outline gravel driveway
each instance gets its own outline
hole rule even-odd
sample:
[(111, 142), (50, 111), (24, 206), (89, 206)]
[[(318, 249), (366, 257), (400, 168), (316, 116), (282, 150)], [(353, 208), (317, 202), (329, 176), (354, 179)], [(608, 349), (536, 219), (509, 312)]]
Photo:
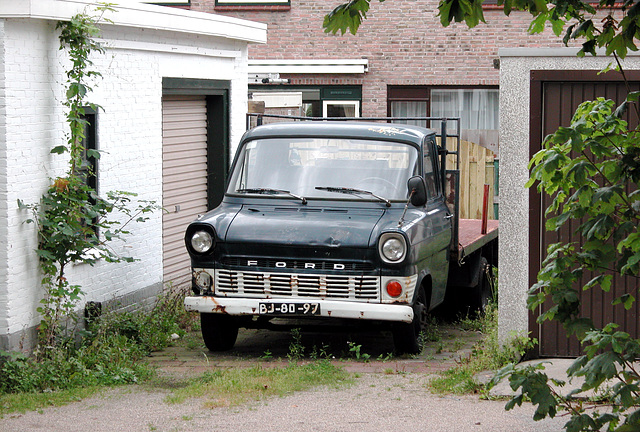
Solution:
[(396, 375), (368, 373), (361, 375), (354, 386), (347, 389), (317, 389), (234, 408), (205, 409), (202, 400), (193, 399), (183, 404), (169, 405), (164, 402), (165, 392), (148, 393), (135, 388), (120, 388), (89, 399), (62, 407), (45, 409), (42, 413), (32, 412), (0, 419), (0, 429), (4, 432), (49, 431), (86, 432), (143, 431), (260, 431), (268, 432), (293, 431), (422, 431), (532, 432), (559, 431), (566, 420), (556, 419), (537, 423), (532, 420), (532, 407), (528, 405), (509, 412), (504, 412), (504, 401), (484, 401), (472, 396), (435, 396), (425, 387), (426, 375), (413, 373)]
[[(415, 431), (540, 432), (561, 430), (566, 418), (536, 422), (532, 420), (533, 407), (529, 404), (508, 412), (504, 411), (505, 401), (484, 401), (475, 396), (440, 396), (431, 394), (426, 384), (432, 374), (449, 366), (466, 353), (478, 336), (465, 332), (443, 340), (455, 340), (455, 350), (448, 350), (441, 342), (437, 349), (430, 347), (419, 358), (395, 359), (392, 363), (368, 362), (341, 362), (345, 369), (358, 372), (356, 383), (347, 389), (319, 388), (231, 408), (206, 408), (202, 399), (191, 399), (181, 404), (167, 404), (164, 400), (169, 391), (160, 389), (148, 390), (138, 386), (117, 388), (76, 403), (29, 413), (9, 415), (0, 420), (0, 432), (52, 431), (78, 432), (149, 431), (346, 431)], [(182, 348), (173, 348), (153, 357), (161, 373), (180, 374), (200, 373), (203, 369), (254, 364), (267, 347), (287, 346), (280, 336), (253, 331), (242, 334), (235, 351), (223, 356)], [(355, 342), (363, 345), (363, 352), (386, 351), (375, 339), (370, 343), (366, 337)]]

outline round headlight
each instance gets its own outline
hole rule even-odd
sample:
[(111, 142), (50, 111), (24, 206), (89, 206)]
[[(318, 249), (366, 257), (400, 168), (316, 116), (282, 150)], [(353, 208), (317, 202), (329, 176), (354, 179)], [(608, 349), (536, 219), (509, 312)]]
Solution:
[(406, 243), (403, 236), (396, 234), (386, 234), (381, 238), (380, 247), (380, 253), (383, 261), (391, 263), (395, 263), (403, 260), (406, 255)]
[(191, 245), (196, 253), (205, 253), (209, 251), (213, 245), (213, 238), (208, 232), (204, 231), (198, 231), (193, 234), (191, 241)]

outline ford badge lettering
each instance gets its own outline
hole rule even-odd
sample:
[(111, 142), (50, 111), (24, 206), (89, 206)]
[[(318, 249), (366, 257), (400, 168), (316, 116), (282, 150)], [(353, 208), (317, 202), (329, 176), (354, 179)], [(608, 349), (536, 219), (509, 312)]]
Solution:
[[(277, 268), (288, 268), (287, 262), (282, 261), (278, 261), (273, 265)], [(340, 263), (336, 263), (332, 266), (334, 270), (345, 270), (345, 265)], [(316, 263), (304, 263), (304, 269), (316, 269)], [(259, 264), (257, 260), (247, 260), (247, 266), (258, 266)]]

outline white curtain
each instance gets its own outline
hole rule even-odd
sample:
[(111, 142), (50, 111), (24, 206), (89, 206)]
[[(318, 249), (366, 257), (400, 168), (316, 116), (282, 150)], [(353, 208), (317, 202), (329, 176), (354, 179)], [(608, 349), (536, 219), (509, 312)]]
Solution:
[[(391, 104), (391, 117), (427, 117), (427, 105), (426, 101), (393, 101)], [(405, 120), (396, 122), (426, 127), (426, 121), (412, 120)]]
[(431, 92), (431, 116), (436, 117), (461, 117), (461, 130), (498, 130), (498, 100), (499, 90), (495, 89), (433, 89)]

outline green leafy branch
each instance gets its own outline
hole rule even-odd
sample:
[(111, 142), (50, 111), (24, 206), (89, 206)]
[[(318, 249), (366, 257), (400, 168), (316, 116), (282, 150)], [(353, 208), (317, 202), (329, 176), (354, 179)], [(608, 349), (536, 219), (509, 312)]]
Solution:
[[(587, 53), (595, 55), (597, 48), (605, 48), (606, 55), (614, 55), (624, 58), (629, 51), (638, 51), (635, 43), (640, 27), (640, 3), (633, 0), (625, 0), (621, 2), (613, 0), (600, 0), (598, 4), (576, 0), (498, 0), (497, 5), (502, 7), (504, 13), (507, 17), (514, 11), (527, 11), (534, 17), (528, 30), (532, 33), (540, 33), (549, 25), (556, 36), (563, 35), (563, 41), (566, 45), (572, 40), (584, 39), (578, 56), (583, 56)], [(337, 6), (324, 17), (323, 27), (327, 33), (356, 34), (370, 8), (371, 0), (351, 0)], [(486, 22), (483, 12), (483, 0), (441, 0), (438, 6), (438, 14), (442, 25), (446, 27), (453, 23), (464, 23), (471, 28)], [(604, 18), (594, 22), (594, 17), (597, 11), (609, 11)]]
[[(566, 431), (595, 431), (607, 426), (608, 430), (623, 431), (639, 430), (640, 424), (640, 378), (635, 361), (640, 355), (640, 341), (617, 329), (617, 324), (609, 323), (599, 330), (591, 318), (582, 316), (580, 305), (580, 292), (597, 288), (604, 292), (613, 291), (622, 276), (637, 278), (640, 271), (640, 193), (637, 188), (640, 178), (640, 152), (637, 143), (637, 130), (629, 130), (627, 122), (621, 118), (630, 105), (638, 101), (638, 93), (630, 93), (623, 104), (616, 107), (613, 101), (600, 98), (582, 103), (578, 108), (569, 127), (562, 127), (545, 139), (542, 150), (533, 157), (530, 164), (531, 174), (527, 187), (535, 186), (553, 199), (546, 210), (547, 219), (546, 230), (553, 231), (570, 228), (581, 235), (581, 242), (561, 242), (550, 245), (536, 283), (529, 291), (527, 306), (541, 311), (538, 321), (555, 320), (561, 323), (569, 335), (577, 335), (585, 354), (577, 359), (567, 371), (569, 378), (583, 377), (585, 381), (582, 386), (565, 397), (555, 392), (548, 384), (546, 375), (534, 370), (512, 366), (501, 370), (496, 379), (509, 377), (511, 387), (522, 391), (507, 404), (508, 409), (521, 403), (525, 397), (538, 406), (534, 418), (554, 417), (560, 405), (571, 415), (565, 426)], [(599, 406), (607, 405), (610, 411), (602, 413), (574, 397), (588, 391), (604, 392), (605, 397)], [(623, 305), (627, 311), (635, 304), (634, 291), (621, 293), (623, 287), (618, 287), (612, 305)]]
[[(87, 122), (83, 117), (85, 113), (85, 97), (93, 90), (88, 81), (89, 79), (102, 76), (100, 72), (88, 69), (93, 63), (90, 58), (92, 53), (104, 53), (104, 48), (94, 39), (101, 33), (97, 23), (108, 20), (103, 17), (106, 12), (115, 12), (113, 5), (104, 3), (96, 8), (97, 15), (89, 15), (85, 13), (74, 15), (70, 21), (59, 21), (55, 28), (60, 31), (59, 37), (61, 50), (67, 49), (73, 66), (66, 72), (67, 80), (66, 100), (62, 103), (68, 109), (66, 118), (69, 128), (66, 145), (57, 145), (50, 152), (57, 154), (70, 152), (70, 172), (75, 173), (82, 163), (82, 155), (86, 152), (87, 157), (100, 158), (99, 152), (92, 149), (84, 149), (82, 144), (85, 137), (85, 129)], [(97, 112), (100, 107), (95, 104), (87, 104)]]

